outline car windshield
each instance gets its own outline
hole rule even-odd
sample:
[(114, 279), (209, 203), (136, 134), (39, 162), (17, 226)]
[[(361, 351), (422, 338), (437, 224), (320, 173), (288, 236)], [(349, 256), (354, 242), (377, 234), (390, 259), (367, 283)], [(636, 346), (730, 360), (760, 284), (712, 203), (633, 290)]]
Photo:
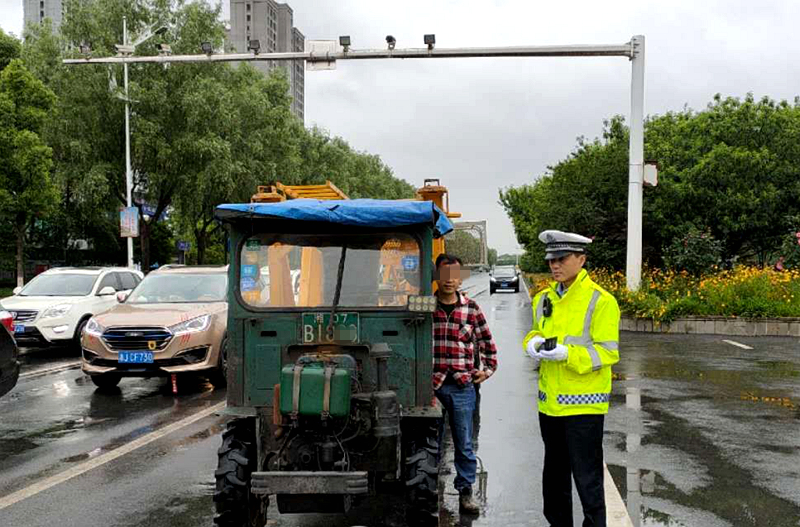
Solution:
[(86, 296), (90, 294), (99, 275), (95, 274), (82, 274), (59, 273), (55, 274), (41, 274), (36, 277), (20, 291), (19, 296)]
[(339, 305), (346, 307), (406, 307), (409, 295), (419, 294), (421, 273), (419, 243), (407, 234), (376, 233), (368, 235), (260, 235), (249, 238), (240, 252), (240, 279), (239, 288), (243, 300), (249, 305), (260, 308), (327, 307), (333, 304), (341, 259), (343, 254), (345, 259)]
[(512, 277), (516, 276), (516, 272), (514, 268), (496, 268), (493, 274), (496, 277)]
[(177, 273), (151, 274), (146, 276), (125, 302), (132, 304), (186, 303), (221, 302), (226, 300), (227, 290), (227, 275), (220, 273), (187, 274)]

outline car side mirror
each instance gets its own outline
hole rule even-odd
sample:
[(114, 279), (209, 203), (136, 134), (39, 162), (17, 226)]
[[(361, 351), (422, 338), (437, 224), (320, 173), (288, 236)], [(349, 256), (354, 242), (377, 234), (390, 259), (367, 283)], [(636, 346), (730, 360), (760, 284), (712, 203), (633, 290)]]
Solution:
[(19, 287), (15, 287), (12, 292), (13, 294), (14, 295), (20, 294), (18, 293), (21, 292), (22, 288), (23, 287), (18, 286)]
[(116, 296), (117, 301), (120, 303), (124, 303), (128, 296), (128, 294), (124, 292), (118, 292)]
[(98, 292), (98, 296), (109, 296), (114, 295), (117, 291), (113, 288), (115, 287), (107, 286), (103, 288)]

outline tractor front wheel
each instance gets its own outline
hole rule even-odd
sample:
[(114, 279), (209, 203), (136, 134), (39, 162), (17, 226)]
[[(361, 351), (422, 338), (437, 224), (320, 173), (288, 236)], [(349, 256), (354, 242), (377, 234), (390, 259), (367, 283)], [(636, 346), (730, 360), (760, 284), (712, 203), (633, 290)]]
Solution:
[(214, 498), (217, 513), (213, 520), (216, 527), (265, 527), (267, 522), (268, 498), (255, 495), (251, 492), (251, 475), (257, 468), (256, 435), (255, 419), (251, 418), (241, 418), (229, 422), (223, 436), (222, 445), (218, 452), (218, 467), (215, 473), (216, 487)]
[(438, 426), (421, 426), (414, 430), (406, 445), (406, 456), (404, 461), (405, 483), (410, 509), (418, 514), (432, 518), (438, 514), (438, 480), (439, 476), (438, 463)]

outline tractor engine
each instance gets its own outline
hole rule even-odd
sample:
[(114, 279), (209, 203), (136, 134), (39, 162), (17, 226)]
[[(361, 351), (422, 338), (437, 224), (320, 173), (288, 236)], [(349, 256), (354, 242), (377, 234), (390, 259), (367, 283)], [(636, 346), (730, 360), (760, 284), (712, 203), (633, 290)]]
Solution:
[(348, 472), (356, 470), (368, 470), (397, 475), (399, 463), (398, 444), (400, 429), (400, 412), (396, 392), (387, 389), (387, 363), (391, 350), (386, 344), (376, 344), (369, 350), (369, 359), (376, 360), (377, 384), (375, 391), (363, 391), (363, 380), (356, 360), (352, 355), (327, 353), (311, 353), (302, 355), (294, 364), (282, 367), (275, 416), (281, 426), (277, 432), (279, 448), (268, 454), (266, 471), (316, 472)]

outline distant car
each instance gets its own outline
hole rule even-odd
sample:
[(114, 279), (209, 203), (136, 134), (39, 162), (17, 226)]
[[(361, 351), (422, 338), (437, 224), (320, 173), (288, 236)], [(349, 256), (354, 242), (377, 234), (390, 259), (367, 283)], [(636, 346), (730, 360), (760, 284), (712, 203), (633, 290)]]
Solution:
[(0, 396), (4, 395), (14, 388), (18, 379), (20, 367), (18, 360), (18, 351), (16, 343), (12, 335), (13, 329), (13, 325), (10, 313), (4, 311), (0, 311)]
[(494, 294), (498, 289), (511, 289), (515, 292), (520, 292), (520, 275), (516, 268), (512, 266), (507, 267), (496, 267), (490, 275), (490, 294)]
[(84, 267), (80, 268), (54, 268), (41, 273), (23, 287), (14, 289), (14, 296), (0, 300), (0, 309), (11, 312), (14, 322), (14, 334), (18, 345), (36, 347), (60, 345), (74, 345), (78, 350), (81, 332), (91, 316), (101, 313), (117, 304), (115, 295), (120, 292), (129, 293), (142, 279), (142, 272), (125, 268)]
[(166, 266), (150, 273), (124, 301), (106, 312), (92, 318), (86, 327), (82, 340), (82, 370), (90, 376), (95, 385), (102, 387), (115, 387), (122, 377), (149, 377), (188, 373), (207, 374), (214, 385), (225, 386), (227, 373), (227, 267), (195, 266)]

